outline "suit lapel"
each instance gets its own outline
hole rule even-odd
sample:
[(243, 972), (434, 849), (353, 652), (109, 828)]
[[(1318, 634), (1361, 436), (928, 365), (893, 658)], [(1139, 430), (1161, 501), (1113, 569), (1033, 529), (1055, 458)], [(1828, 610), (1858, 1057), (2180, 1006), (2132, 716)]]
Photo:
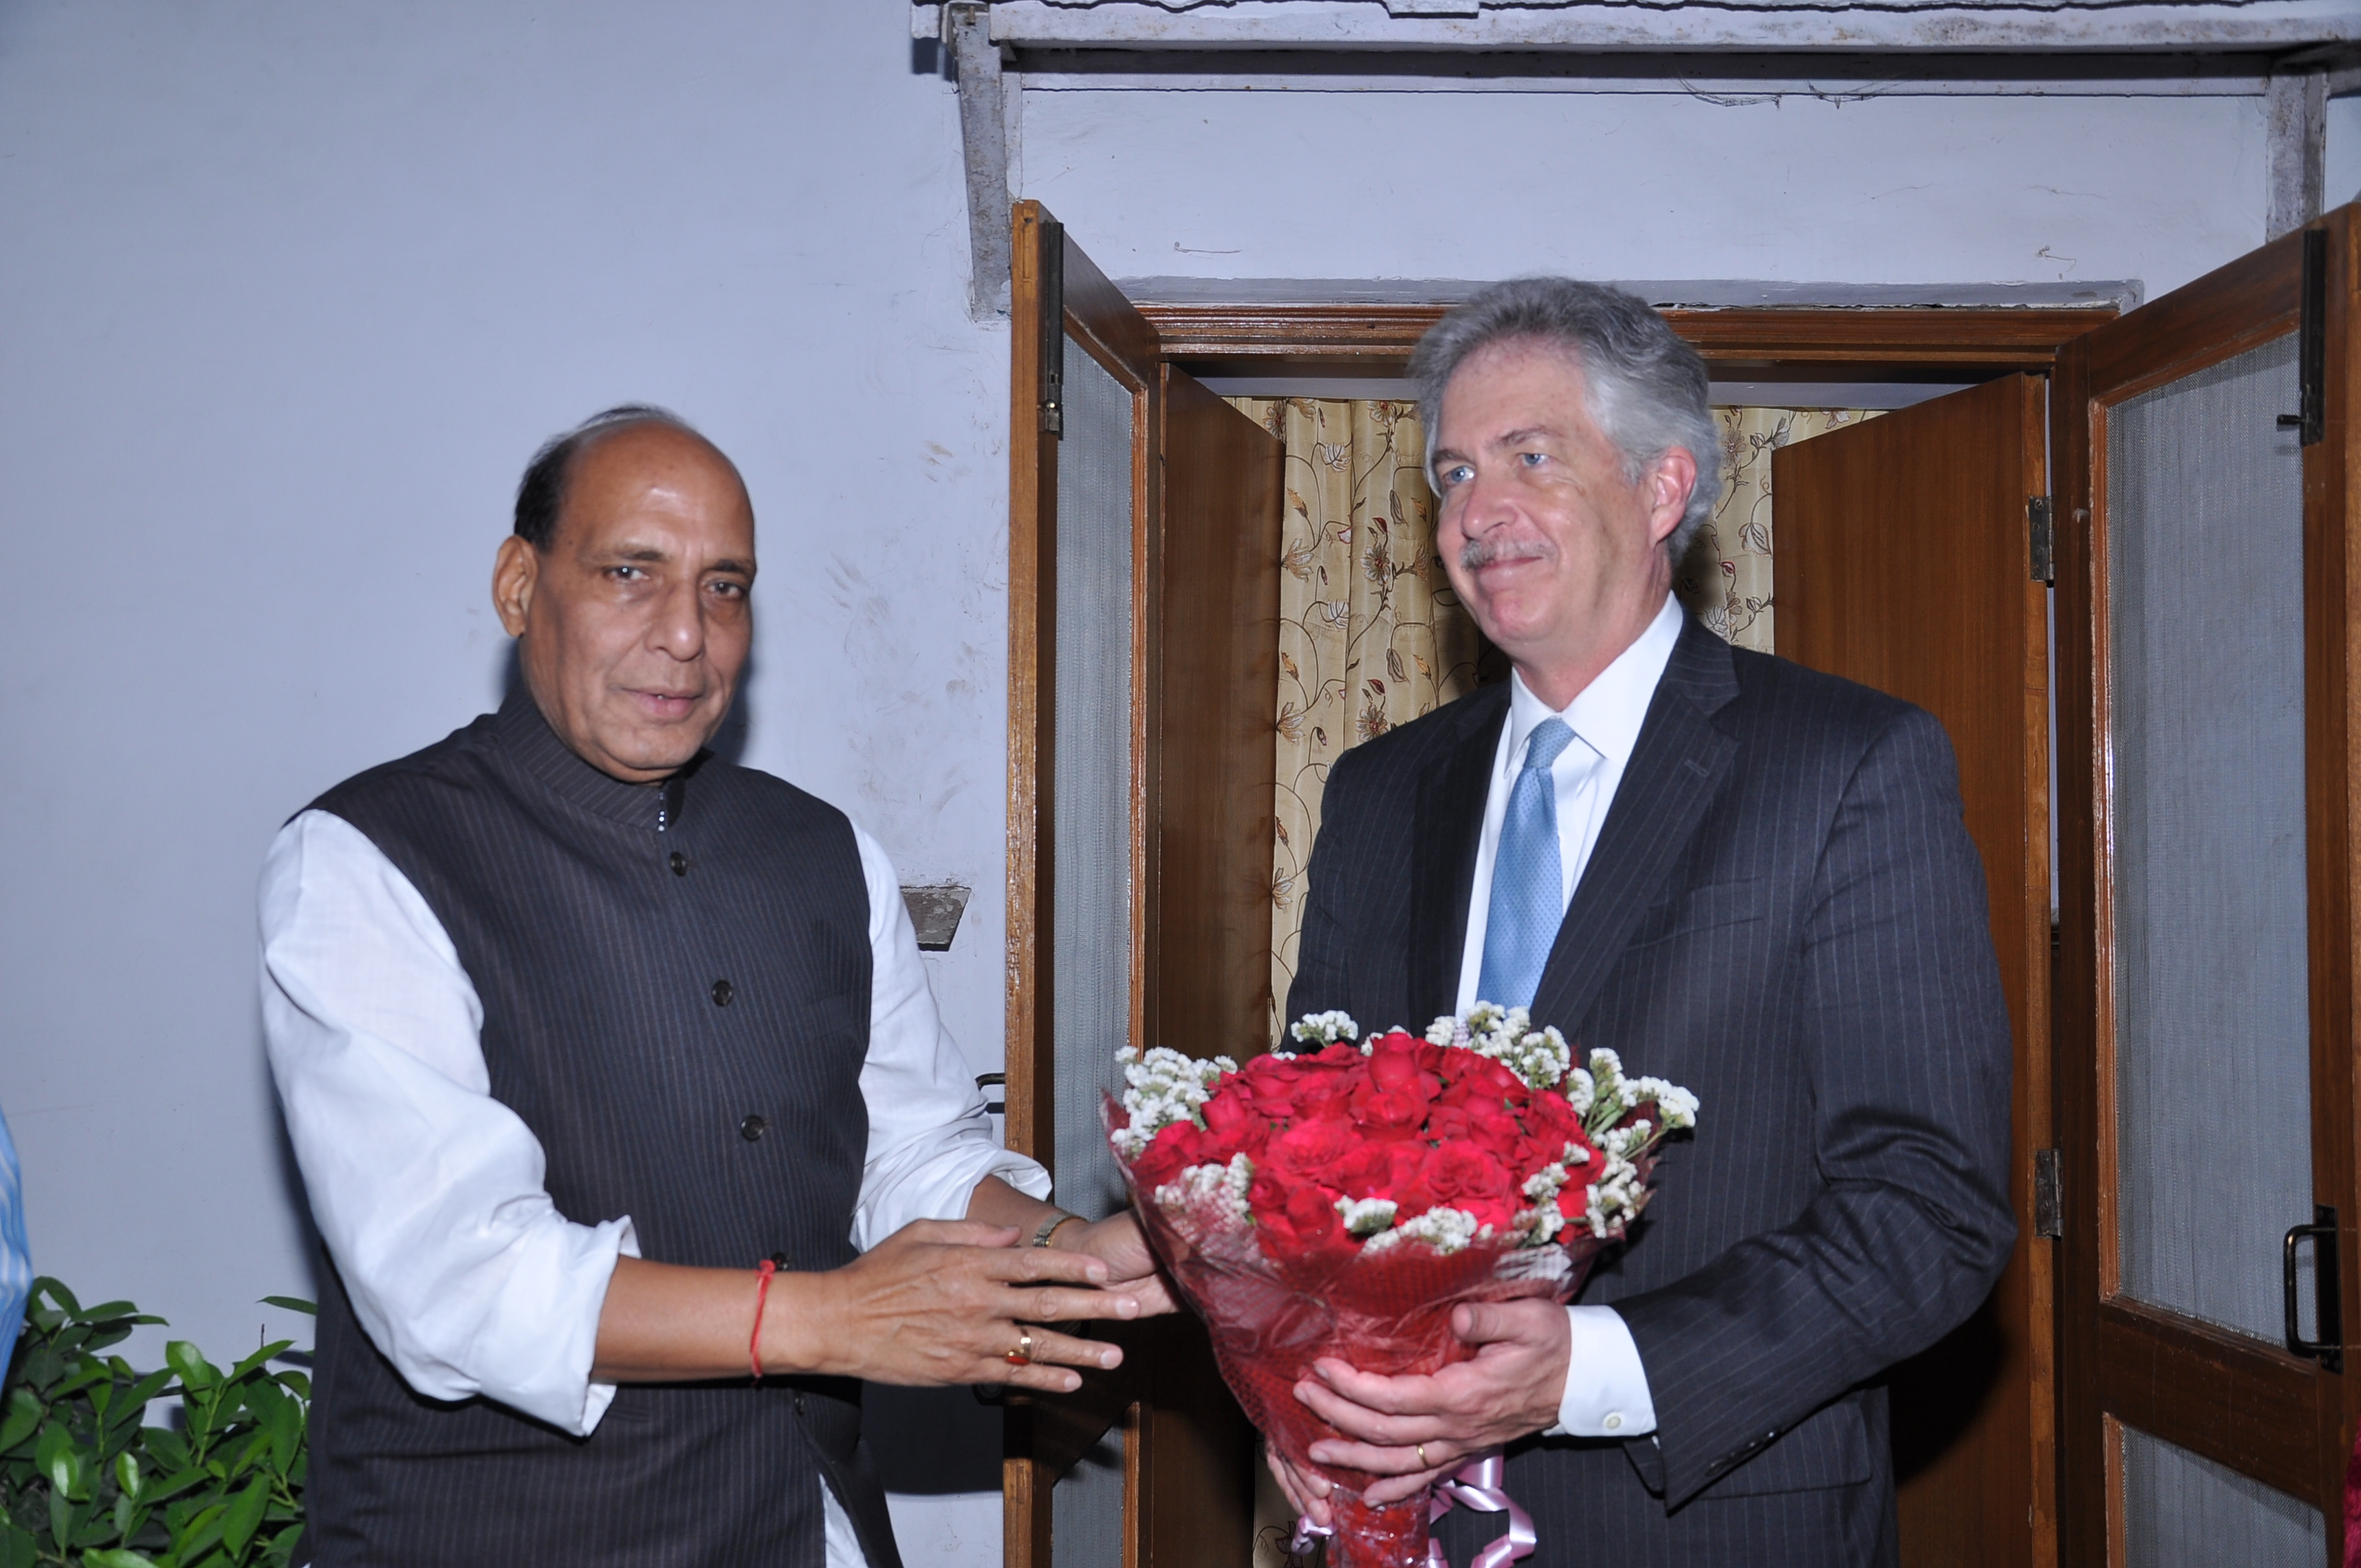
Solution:
[(1414, 825), (1410, 949), (1413, 970), (1409, 978), (1410, 1028), (1420, 1031), (1433, 1018), (1455, 1012), (1469, 905), (1491, 767), (1508, 710), (1509, 685), (1504, 682), (1466, 698), (1466, 729), (1421, 776)]
[(1738, 742), (1713, 725), (1710, 716), (1739, 692), (1730, 649), (1693, 620), (1686, 620), (1660, 683), (1594, 850), (1551, 951), (1531, 1012), (1537, 1023), (1555, 1025), (1573, 1037), (1675, 858), (1694, 832), (1732, 761)]

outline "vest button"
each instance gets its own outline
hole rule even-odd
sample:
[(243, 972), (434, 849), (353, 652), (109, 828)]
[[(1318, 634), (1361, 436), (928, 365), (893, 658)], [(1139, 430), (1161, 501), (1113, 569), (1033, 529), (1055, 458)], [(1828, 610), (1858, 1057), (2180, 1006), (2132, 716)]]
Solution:
[(688, 861), (685, 854), (676, 850), (669, 855), (668, 865), (676, 877), (686, 877), (688, 868)]
[(734, 997), (734, 988), (727, 979), (715, 981), (710, 989), (711, 999), (716, 1005), (725, 1007), (730, 1004)]
[(760, 1140), (767, 1130), (767, 1120), (760, 1114), (748, 1114), (741, 1122), (739, 1130), (742, 1138), (751, 1143)]

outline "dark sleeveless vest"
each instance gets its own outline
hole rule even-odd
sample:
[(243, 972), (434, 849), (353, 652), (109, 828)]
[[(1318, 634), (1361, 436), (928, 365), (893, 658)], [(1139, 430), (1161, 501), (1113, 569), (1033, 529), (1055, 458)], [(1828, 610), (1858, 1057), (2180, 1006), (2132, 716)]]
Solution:
[[(758, 1261), (818, 1271), (846, 1264), (868, 1130), (858, 1076), (868, 1047), (872, 969), (866, 886), (851, 827), (841, 813), (776, 778), (707, 757), (659, 788), (621, 784), (578, 759), (521, 690), (500, 709), (414, 755), (356, 776), (313, 803), (361, 830), (414, 885), (447, 931), (484, 1006), (481, 1037), (492, 1093), (527, 1123), (547, 1154), (546, 1186), (560, 1213), (582, 1224), (629, 1215), (648, 1260), (746, 1270), (750, 1327)], [(676, 1386), (622, 1386), (592, 1435), (576, 1439), (483, 1398), (451, 1404), (418, 1397), (368, 1340), (331, 1266), (318, 1323), (307, 1536), (294, 1561), (347, 1565), (822, 1565), (822, 1478), (856, 1522), (871, 1568), (899, 1568), (881, 1487), (861, 1439), (856, 1382), (781, 1378)]]

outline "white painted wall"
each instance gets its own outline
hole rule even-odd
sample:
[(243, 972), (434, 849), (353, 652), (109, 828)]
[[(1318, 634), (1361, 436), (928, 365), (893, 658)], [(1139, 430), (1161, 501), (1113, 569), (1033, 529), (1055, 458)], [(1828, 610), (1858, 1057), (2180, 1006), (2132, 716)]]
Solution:
[[(36, 1261), (89, 1296), (131, 1296), (221, 1354), (302, 1324), (252, 1303), (311, 1287), (257, 1033), (251, 903), (258, 860), (279, 821), (339, 777), (434, 739), (495, 700), (505, 656), (484, 588), (517, 469), (541, 436), (611, 400), (654, 398), (698, 420), (742, 464), (758, 504), (763, 561), (748, 757), (840, 802), (877, 831), (911, 879), (957, 878), (979, 889), (938, 990), (979, 1071), (1000, 1064), (1005, 328), (969, 323), (956, 106), (945, 83), (911, 71), (900, 6), (848, 0), (420, 4), (18, 0), (0, 12), (0, 520), (16, 567), (1, 685), (0, 810), (16, 845), (0, 883), (0, 1095), (24, 1157)], [(1251, 95), (1027, 93), (1025, 182), (1115, 275), (1478, 277), (1546, 266), (1620, 276), (1933, 282), (2140, 278), (2158, 292), (2257, 244), (2262, 225), (2261, 115), (2253, 101), (1909, 100), (1730, 109), (1669, 97)], [(888, 1402), (880, 1435), (917, 1492), (990, 1485), (990, 1422), (962, 1396)], [(912, 1563), (986, 1563), (998, 1555), (995, 1498), (914, 1499), (902, 1510)]]
[(265, 0), (241, 5), (20, 3), (0, 16), (0, 525), (21, 568), (7, 626), (0, 810), (22, 826), (0, 886), (0, 1091), (23, 1157), (35, 1260), (92, 1299), (127, 1295), (225, 1356), (305, 1324), (252, 1303), (311, 1287), (259, 1047), (252, 931), (258, 859), (279, 822), (339, 777), (434, 740), (497, 700), (505, 653), (486, 587), (518, 470), (543, 436), (611, 401), (652, 398), (697, 419), (742, 466), (757, 504), (763, 564), (748, 760), (795, 778), (863, 818), (914, 880), (952, 878), (983, 889), (935, 975), (952, 1025), (982, 1070), (1000, 1065), (1005, 335), (965, 317), (965, 229), (954, 99), (940, 80), (912, 74), (901, 15), (884, 5), (338, 5)]
[(2140, 279), (2150, 299), (2261, 243), (2266, 210), (2262, 101), (2256, 97), (2092, 98), (1898, 96), (1836, 103), (1803, 96), (1729, 104), (1673, 93), (1163, 92), (1050, 91), (1025, 96), (1026, 192), (1047, 203), (1111, 276), (1490, 278), (1546, 269), (1602, 278), (1862, 283), (2042, 283)]

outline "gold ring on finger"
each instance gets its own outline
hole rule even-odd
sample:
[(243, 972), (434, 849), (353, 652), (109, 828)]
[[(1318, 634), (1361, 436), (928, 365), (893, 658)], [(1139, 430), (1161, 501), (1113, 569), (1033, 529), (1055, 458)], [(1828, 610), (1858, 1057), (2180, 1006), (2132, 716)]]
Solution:
[(1428, 1468), (1429, 1464), (1425, 1455), (1422, 1442), (1414, 1445), (1418, 1464), (1421, 1469)]
[(1024, 1366), (1031, 1363), (1034, 1347), (1034, 1340), (1027, 1327), (1018, 1324), (1020, 1331), (1017, 1345), (1005, 1354), (1004, 1359), (1012, 1366)]

